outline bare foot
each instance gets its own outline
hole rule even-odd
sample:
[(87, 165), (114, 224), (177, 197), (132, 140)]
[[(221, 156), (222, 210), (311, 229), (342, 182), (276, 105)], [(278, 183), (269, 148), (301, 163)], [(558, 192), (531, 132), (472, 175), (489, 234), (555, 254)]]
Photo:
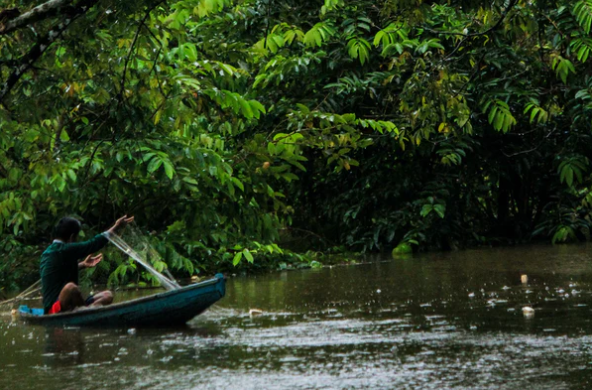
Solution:
[(81, 306), (77, 307), (73, 310), (74, 312), (79, 311), (87, 310), (91, 308), (90, 306)]

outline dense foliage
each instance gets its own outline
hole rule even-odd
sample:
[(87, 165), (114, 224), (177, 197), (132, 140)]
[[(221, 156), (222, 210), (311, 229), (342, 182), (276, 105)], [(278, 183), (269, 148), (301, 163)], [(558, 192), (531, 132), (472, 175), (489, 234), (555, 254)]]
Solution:
[[(7, 0), (0, 21), (0, 251), (10, 254), (0, 266), (0, 284), (6, 284), (24, 256), (33, 255), (47, 240), (52, 226), (62, 214), (78, 215), (87, 223), (87, 234), (102, 229), (122, 213), (135, 215), (139, 225), (153, 232), (170, 270), (183, 272), (310, 259), (285, 249), (325, 249), (332, 247), (357, 251), (390, 250), (402, 241), (421, 249), (518, 242), (538, 237), (556, 242), (588, 239), (592, 214), (591, 137), (592, 81), (588, 61), (592, 45), (592, 1), (451, 1), (393, 0), (375, 1), (215, 0), (53, 0), (35, 9), (42, 1)], [(129, 263), (104, 264), (120, 282), (135, 272)]]

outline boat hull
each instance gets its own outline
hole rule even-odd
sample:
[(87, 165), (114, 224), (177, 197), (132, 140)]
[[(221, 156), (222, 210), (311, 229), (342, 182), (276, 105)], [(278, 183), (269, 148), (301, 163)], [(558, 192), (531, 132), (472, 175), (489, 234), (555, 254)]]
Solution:
[(43, 309), (32, 309), (26, 306), (20, 306), (19, 311), (20, 318), (29, 323), (50, 326), (133, 327), (174, 326), (184, 324), (207, 309), (225, 295), (225, 282), (222, 274), (217, 274), (215, 278), (179, 289), (165, 292), (141, 298), (116, 304), (51, 315), (43, 315)]

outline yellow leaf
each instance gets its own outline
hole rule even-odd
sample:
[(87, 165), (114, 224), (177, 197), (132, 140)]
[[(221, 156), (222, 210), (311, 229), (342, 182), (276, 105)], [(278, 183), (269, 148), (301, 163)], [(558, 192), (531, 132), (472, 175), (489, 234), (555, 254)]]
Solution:
[(156, 113), (154, 119), (154, 123), (155, 125), (159, 123), (162, 113), (162, 109), (159, 109)]

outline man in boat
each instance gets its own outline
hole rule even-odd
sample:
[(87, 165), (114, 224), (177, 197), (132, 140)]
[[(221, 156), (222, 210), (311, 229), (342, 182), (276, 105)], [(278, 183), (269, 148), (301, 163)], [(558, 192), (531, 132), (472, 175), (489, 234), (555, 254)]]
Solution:
[[(85, 242), (77, 242), (81, 227), (81, 223), (77, 219), (66, 217), (60, 220), (54, 229), (54, 242), (42, 253), (40, 268), (42, 287), (43, 302), (45, 314), (55, 314), (70, 311), (83, 306), (92, 306), (107, 305), (113, 302), (113, 294), (109, 291), (104, 291), (90, 296), (85, 300), (78, 285), (78, 270), (95, 267), (102, 259), (102, 254), (91, 256), (104, 247), (108, 242), (104, 232)], [(114, 225), (106, 233), (112, 234), (133, 221), (133, 217), (124, 216), (116, 221)]]

